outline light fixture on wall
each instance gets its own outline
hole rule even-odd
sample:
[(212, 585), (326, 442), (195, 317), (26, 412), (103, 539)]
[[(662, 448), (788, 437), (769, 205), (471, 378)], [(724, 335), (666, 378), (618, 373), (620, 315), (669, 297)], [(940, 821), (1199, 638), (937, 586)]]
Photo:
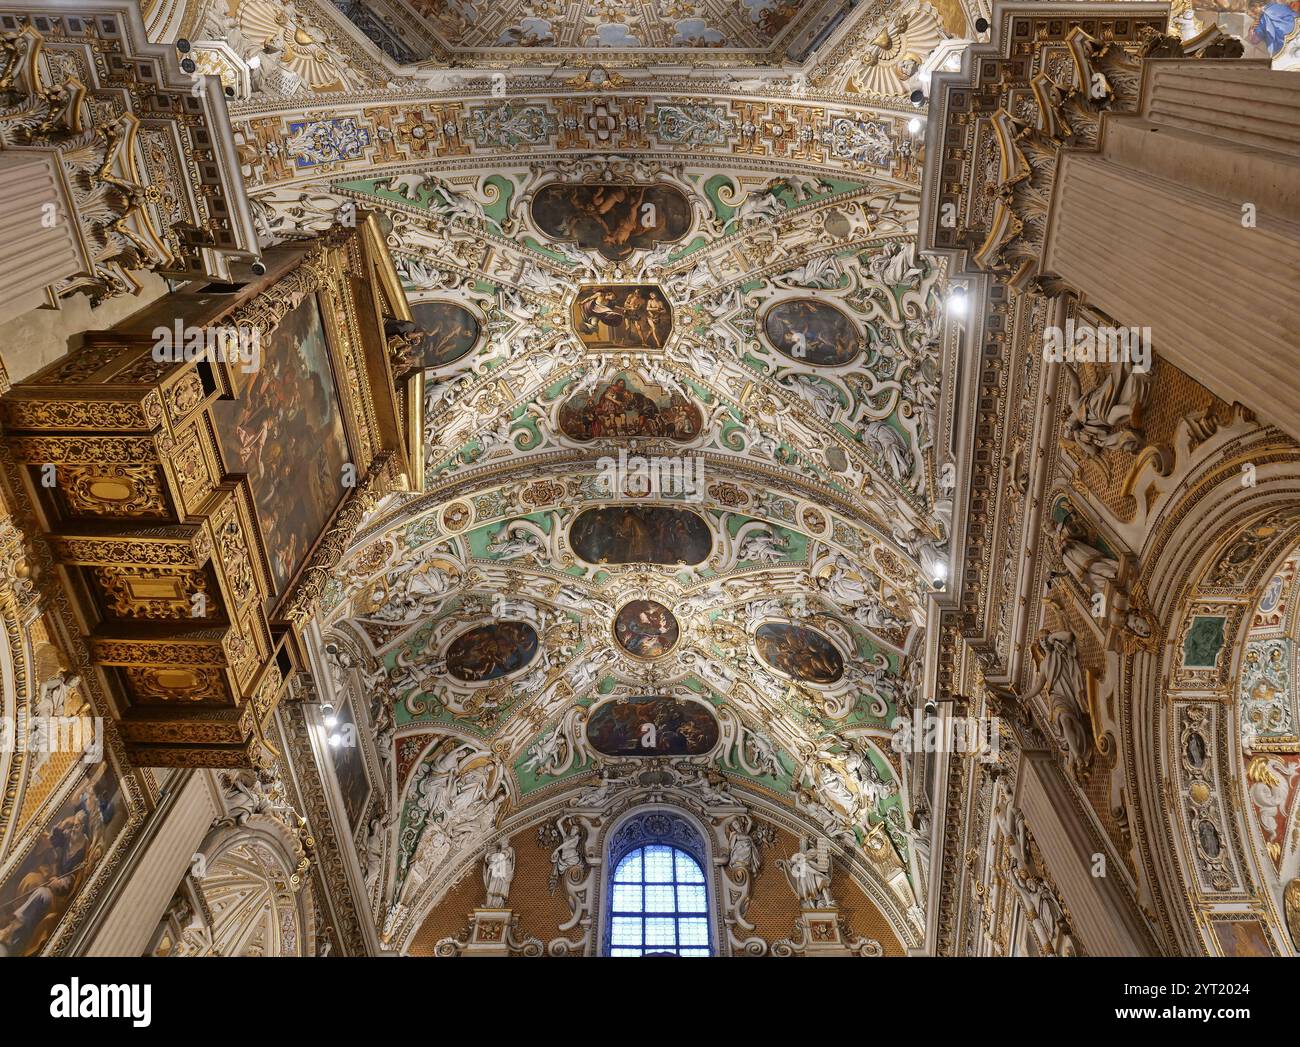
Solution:
[(965, 288), (961, 286), (954, 286), (947, 297), (947, 306), (952, 315), (959, 317), (963, 317), (967, 314), (968, 308), (967, 294)]
[(941, 591), (945, 589), (948, 576), (948, 567), (947, 563), (942, 561), (934, 563), (931, 573), (931, 584), (936, 591)]
[(339, 721), (336, 711), (331, 703), (326, 702), (321, 705), (322, 722), (330, 729), (336, 727)]
[(913, 117), (908, 124), (908, 130), (911, 134), (915, 135), (919, 133), (923, 126), (922, 120), (918, 117)]

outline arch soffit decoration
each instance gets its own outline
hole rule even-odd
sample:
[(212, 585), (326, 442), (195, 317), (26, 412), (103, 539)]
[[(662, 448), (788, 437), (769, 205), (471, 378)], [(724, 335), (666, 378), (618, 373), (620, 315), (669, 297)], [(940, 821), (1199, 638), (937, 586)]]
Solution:
[[(1260, 922), (1264, 931), (1251, 939), (1258, 947), (1288, 955), (1290, 943), (1281, 904), (1282, 881), (1262, 848), (1249, 794), (1249, 753), (1243, 752), (1239, 684), (1252, 615), (1271, 576), (1300, 541), (1300, 488), (1293, 482), (1298, 453), (1273, 430), (1257, 429), (1203, 459), (1157, 508), (1142, 555), (1142, 585), (1165, 640), (1153, 651), (1138, 648), (1122, 658), (1120, 706), (1129, 718), (1127, 745), (1142, 774), (1130, 775), (1139, 799), (1136, 837), (1144, 843), (1144, 863), (1154, 878), (1158, 923), (1180, 951), (1219, 953), (1232, 924)], [(1207, 746), (1204, 769), (1187, 763), (1188, 734), (1201, 734)], [(1242, 483), (1242, 462), (1256, 465), (1255, 484)], [(1242, 540), (1263, 526), (1270, 532), (1259, 540)], [(1225, 570), (1230, 554), (1238, 558)]]

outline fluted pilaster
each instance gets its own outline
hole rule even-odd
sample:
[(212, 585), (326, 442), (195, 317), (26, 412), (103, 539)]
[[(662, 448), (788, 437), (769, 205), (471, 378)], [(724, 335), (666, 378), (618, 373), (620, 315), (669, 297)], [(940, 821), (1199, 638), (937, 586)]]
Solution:
[(1156, 352), (1226, 399), (1242, 402), (1267, 420), (1300, 437), (1300, 402), (1294, 395), (1300, 355), (1300, 73), (1275, 72), (1251, 62), (1154, 60), (1145, 64), (1144, 104), (1137, 115), (1106, 117), (1098, 152), (1064, 151), (1059, 160), (1042, 269), (1055, 274), (1125, 326), (1149, 326)]
[(69, 210), (58, 164), (58, 154), (51, 151), (10, 149), (0, 151), (0, 197), (6, 204), (0, 211), (0, 323), (29, 307), (26, 296), (80, 272), (84, 266), (78, 243), (75, 221)]

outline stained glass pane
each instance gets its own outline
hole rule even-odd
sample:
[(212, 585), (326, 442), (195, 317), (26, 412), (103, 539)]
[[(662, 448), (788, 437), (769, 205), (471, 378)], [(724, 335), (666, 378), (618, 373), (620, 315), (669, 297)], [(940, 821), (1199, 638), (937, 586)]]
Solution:
[(673, 860), (674, 852), (672, 848), (657, 846), (652, 846), (644, 849), (645, 853), (645, 881), (649, 883), (671, 883), (673, 879)]
[(677, 921), (671, 917), (655, 917), (646, 919), (646, 944), (658, 946), (675, 946), (677, 941), (676, 930)]
[(707, 911), (705, 888), (701, 886), (678, 886), (677, 891), (677, 910), (684, 913), (702, 913)]
[(709, 940), (708, 935), (708, 921), (704, 918), (680, 918), (678, 921), (681, 944), (686, 945), (694, 945), (707, 946)]
[(636, 883), (642, 881), (642, 850), (638, 849), (625, 856), (620, 862), (615, 875), (615, 882), (631, 882)]
[(613, 893), (613, 912), (642, 912), (642, 887), (638, 884), (634, 885), (628, 884), (616, 884)]
[(612, 943), (616, 945), (642, 945), (642, 920), (638, 917), (613, 917), (611, 932)]
[(687, 853), (680, 851), (675, 851), (676, 861), (676, 878), (679, 883), (704, 883), (704, 876), (699, 866)]

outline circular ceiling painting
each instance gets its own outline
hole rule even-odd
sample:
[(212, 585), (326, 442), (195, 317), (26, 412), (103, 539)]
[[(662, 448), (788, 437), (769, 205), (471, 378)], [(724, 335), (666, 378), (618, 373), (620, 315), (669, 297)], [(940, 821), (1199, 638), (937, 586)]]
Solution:
[(669, 609), (657, 601), (644, 599), (631, 601), (619, 610), (614, 623), (615, 636), (620, 645), (630, 654), (639, 658), (653, 659), (664, 656), (676, 645), (680, 632), (678, 622)]
[(465, 682), (478, 682), (496, 679), (513, 673), (527, 666), (538, 652), (538, 637), (534, 629), (525, 622), (504, 621), (472, 629), (456, 638), (447, 650), (446, 661), (448, 674)]
[(782, 354), (805, 363), (822, 366), (838, 366), (851, 362), (861, 351), (862, 339), (856, 327), (847, 315), (830, 303), (811, 298), (796, 298), (783, 301), (769, 309), (763, 321), (763, 331), (769, 343)]
[(772, 668), (787, 676), (800, 681), (825, 684), (839, 680), (843, 674), (844, 666), (840, 652), (829, 639), (817, 631), (788, 623), (769, 622), (760, 625), (755, 634), (755, 642), (759, 657)]

